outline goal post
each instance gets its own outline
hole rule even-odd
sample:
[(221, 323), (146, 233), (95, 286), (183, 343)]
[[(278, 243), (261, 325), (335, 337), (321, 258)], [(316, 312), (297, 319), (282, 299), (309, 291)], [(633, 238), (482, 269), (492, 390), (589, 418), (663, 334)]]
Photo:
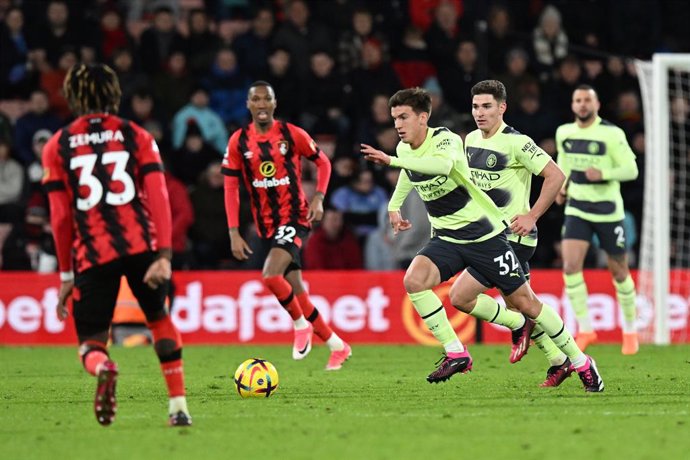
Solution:
[[(670, 316), (672, 307), (680, 300), (685, 309), (685, 322), (690, 298), (690, 276), (686, 262), (690, 255), (686, 253), (690, 235), (690, 203), (675, 203), (677, 197), (686, 195), (685, 189), (690, 187), (688, 182), (690, 155), (689, 141), (690, 133), (685, 132), (686, 122), (672, 128), (672, 105), (679, 99), (690, 107), (690, 54), (665, 54), (654, 54), (651, 62), (635, 61), (641, 90), (644, 113), (645, 137), (645, 164), (643, 216), (638, 278), (638, 292), (641, 298), (640, 334), (643, 341), (663, 345), (679, 340), (684, 342), (688, 337), (672, 337)], [(678, 333), (685, 335), (685, 328)]]

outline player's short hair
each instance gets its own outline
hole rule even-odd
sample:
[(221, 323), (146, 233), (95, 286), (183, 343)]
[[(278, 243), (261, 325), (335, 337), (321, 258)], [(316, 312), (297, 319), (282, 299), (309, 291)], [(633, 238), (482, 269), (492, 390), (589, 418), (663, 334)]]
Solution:
[(432, 105), (431, 97), (428, 91), (422, 88), (415, 87), (397, 91), (389, 100), (388, 107), (392, 108), (400, 106), (410, 106), (415, 113), (418, 114), (425, 112), (431, 115)]
[(483, 80), (474, 85), (471, 90), (471, 94), (472, 96), (484, 94), (488, 94), (493, 96), (498, 103), (502, 103), (506, 101), (507, 97), (507, 92), (505, 87), (503, 83), (497, 80)]
[(265, 87), (270, 88), (275, 94), (275, 92), (271, 84), (266, 81), (262, 80), (258, 80), (253, 82), (250, 86), (248, 90), (248, 94), (250, 93), (253, 88), (260, 87)]
[(122, 93), (116, 73), (108, 65), (97, 63), (95, 64), (76, 64), (68, 71), (63, 84), (63, 91), (70, 107), (73, 112), (80, 115), (91, 112), (104, 112), (117, 113), (119, 108)]
[(595, 95), (597, 98), (598, 100), (598, 94), (596, 90), (590, 85), (586, 84), (579, 84), (575, 89), (575, 91), (580, 90), (593, 91)]

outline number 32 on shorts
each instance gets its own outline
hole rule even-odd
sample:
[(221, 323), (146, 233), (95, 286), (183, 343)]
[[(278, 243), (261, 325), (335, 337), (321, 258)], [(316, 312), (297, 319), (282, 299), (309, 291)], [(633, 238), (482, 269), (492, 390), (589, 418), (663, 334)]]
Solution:
[(294, 238), (296, 234), (296, 230), (293, 226), (283, 225), (278, 227), (275, 235), (275, 239), (281, 241), (279, 240), (285, 241), (290, 243), (294, 243)]
[(498, 263), (499, 267), (499, 275), (506, 275), (510, 272), (517, 270), (519, 266), (519, 264), (515, 255), (514, 252), (509, 250), (504, 254), (494, 258), (493, 261)]

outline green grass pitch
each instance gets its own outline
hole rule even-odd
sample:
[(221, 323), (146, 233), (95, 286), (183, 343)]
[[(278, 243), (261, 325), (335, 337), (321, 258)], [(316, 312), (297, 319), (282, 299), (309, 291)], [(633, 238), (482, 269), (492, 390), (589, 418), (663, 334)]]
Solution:
[[(643, 347), (637, 356), (621, 357), (618, 346), (593, 346), (589, 351), (597, 361), (607, 387), (603, 394), (586, 394), (575, 374), (557, 389), (540, 389), (547, 365), (536, 346), (519, 364), (508, 364), (508, 346), (471, 346), (475, 371), (433, 386), (424, 381), (439, 354), (434, 348), (415, 346), (355, 346), (351, 360), (338, 372), (324, 372), (327, 350), (322, 346), (316, 347), (305, 361), (292, 361), (289, 346), (227, 346), (219, 347), (187, 347), (184, 352), (189, 404), (195, 426), (176, 430), (166, 426), (167, 396), (157, 363), (151, 348), (111, 350), (122, 371), (118, 386), (119, 413), (113, 425), (105, 428), (97, 424), (92, 409), (95, 380), (84, 372), (76, 359), (76, 347), (34, 348), (0, 348), (0, 459), (188, 459), (424, 459), (671, 459), (690, 458), (690, 346)], [(241, 400), (232, 386), (231, 374), (243, 359), (257, 356), (273, 361), (280, 374), (280, 390), (269, 399)]]

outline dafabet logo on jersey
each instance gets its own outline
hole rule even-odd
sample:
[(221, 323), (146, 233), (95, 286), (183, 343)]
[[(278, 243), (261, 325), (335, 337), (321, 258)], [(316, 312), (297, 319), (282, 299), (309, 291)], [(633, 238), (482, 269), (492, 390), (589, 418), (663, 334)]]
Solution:
[(270, 161), (263, 161), (259, 166), (259, 172), (265, 178), (261, 179), (254, 179), (252, 185), (256, 188), (270, 188), (290, 184), (290, 177), (274, 178), (277, 170), (274, 162)]

